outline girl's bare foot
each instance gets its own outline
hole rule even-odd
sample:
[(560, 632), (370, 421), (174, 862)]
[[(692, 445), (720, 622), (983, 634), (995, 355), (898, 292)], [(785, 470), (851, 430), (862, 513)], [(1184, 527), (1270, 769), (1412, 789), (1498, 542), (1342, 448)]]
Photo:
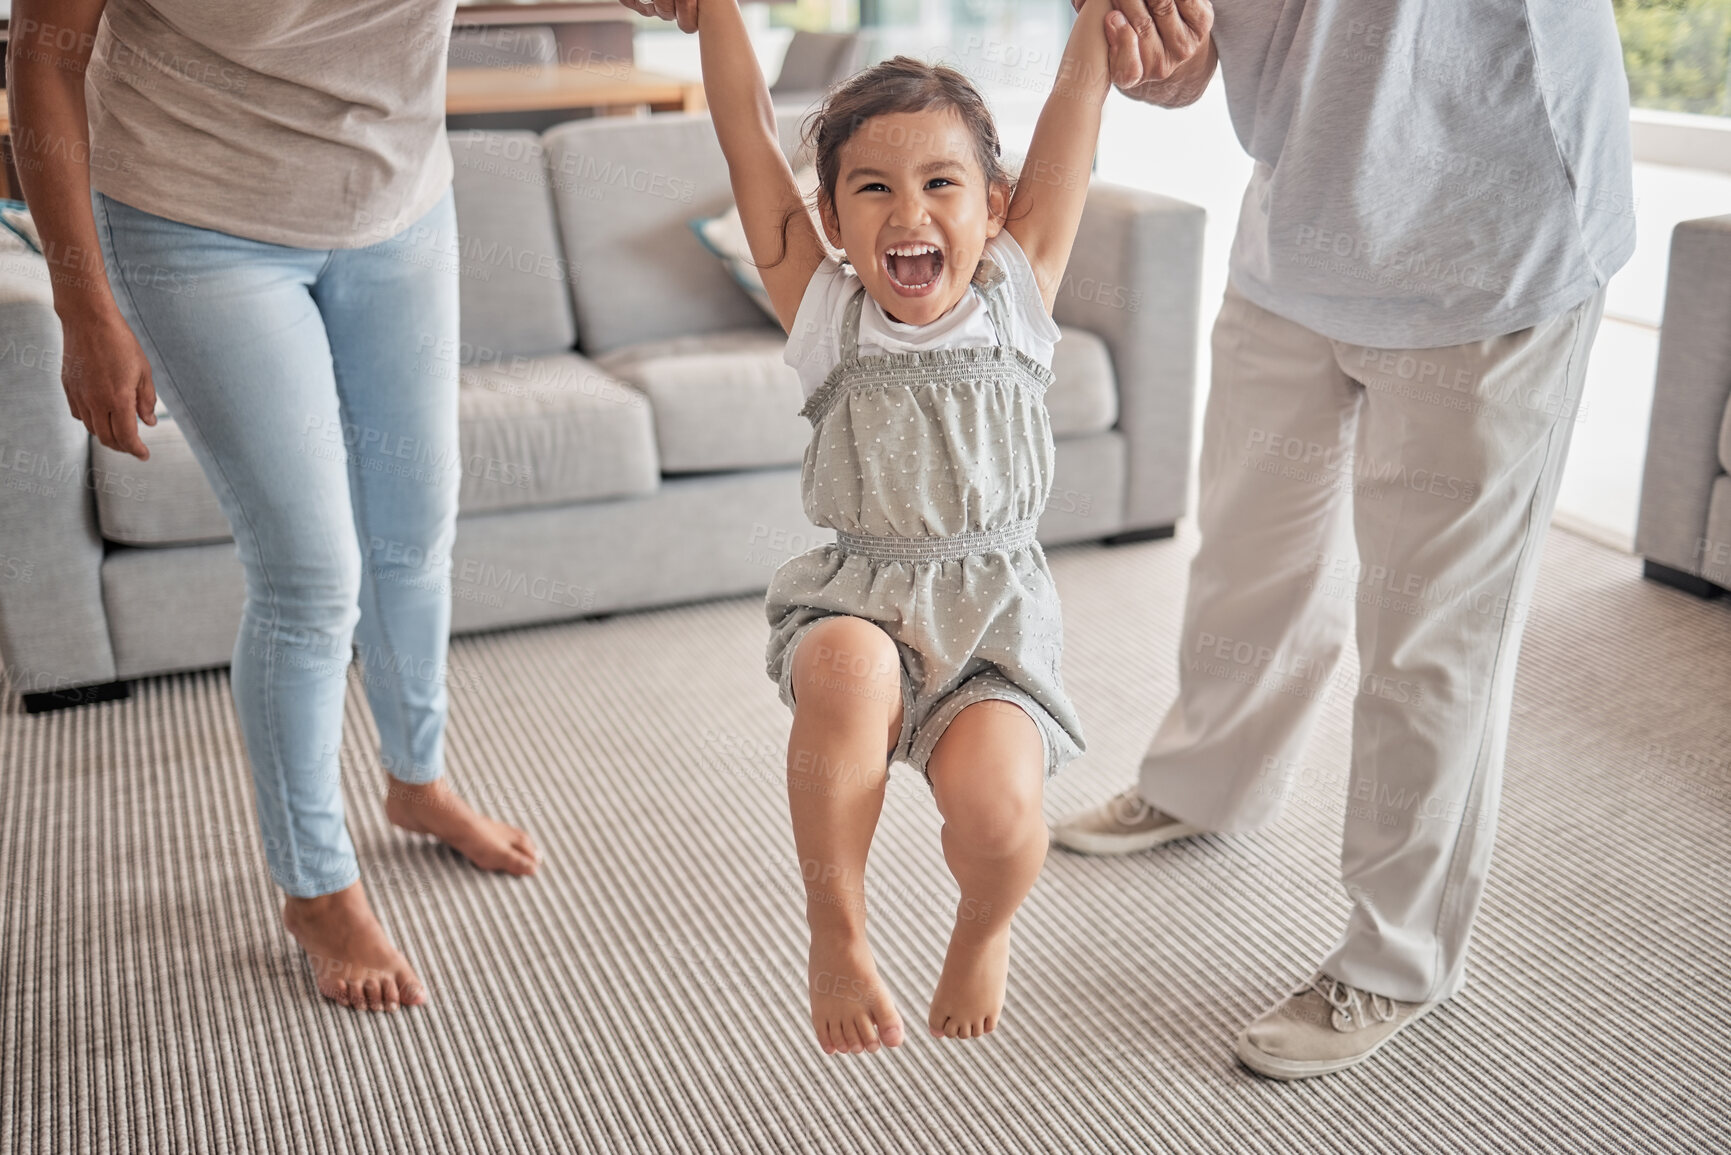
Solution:
[(812, 1020), (820, 1046), (826, 1054), (876, 1052), (883, 1046), (898, 1047), (904, 1040), (903, 1024), (889, 993), (876, 973), (875, 962), (863, 934), (813, 928), (808, 965)]
[(934, 1037), (975, 1038), (993, 1031), (1002, 1012), (1007, 984), (1010, 938), (1010, 924), (984, 930), (958, 920), (947, 950), (944, 966), (932, 1002), (927, 1026)]
[(342, 890), (313, 898), (286, 898), (282, 914), (285, 927), (308, 954), (320, 994), (355, 1010), (395, 1012), (400, 1005), (413, 1006), (427, 1002), (425, 988), (402, 954), (394, 947), (373, 914), (359, 881)]
[(387, 792), (384, 811), (393, 824), (411, 832), (430, 834), (447, 843), (480, 869), (519, 875), (534, 874), (538, 863), (538, 853), (527, 833), (477, 813), (441, 779), (425, 784), (408, 784), (392, 778)]

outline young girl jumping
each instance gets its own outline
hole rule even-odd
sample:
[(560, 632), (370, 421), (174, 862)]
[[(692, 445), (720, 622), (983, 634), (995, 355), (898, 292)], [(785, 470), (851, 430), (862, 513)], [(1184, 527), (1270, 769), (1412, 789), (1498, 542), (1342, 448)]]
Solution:
[(1005, 997), (1012, 918), (1039, 874), (1049, 842), (1042, 812), (1043, 780), (1082, 750), (1081, 728), (1060, 680), (1061, 624), (1058, 597), (1034, 531), (1050, 490), (1054, 448), (1043, 399), (1058, 331), (1049, 315), (1082, 213), (1108, 80), (1103, 0), (1089, 0), (1079, 15), (1018, 181), (1001, 167), (996, 129), (979, 95), (957, 71), (899, 57), (861, 72), (835, 89), (811, 122), (822, 229), (846, 262), (828, 258), (779, 143), (771, 103), (735, 0), (698, 0), (704, 84), (750, 247), (809, 397), (802, 412), (815, 427), (802, 476), (805, 511), (814, 523), (836, 530), (836, 542), (792, 559), (776, 572), (768, 597), (768, 670), (794, 714), (787, 761), (790, 808), (807, 896), (811, 1020), (825, 1053), (872, 1051), (902, 1043), (904, 1028), (866, 942), (865, 869), (891, 762), (905, 761), (926, 774), (943, 820), (942, 849), (961, 890), (954, 928), (927, 1022), (933, 1036), (972, 1039), (995, 1029)]

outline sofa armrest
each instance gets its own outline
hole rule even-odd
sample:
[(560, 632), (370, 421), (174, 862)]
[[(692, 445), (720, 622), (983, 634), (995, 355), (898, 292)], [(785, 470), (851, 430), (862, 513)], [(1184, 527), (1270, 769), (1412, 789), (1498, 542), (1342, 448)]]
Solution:
[(21, 694), (43, 693), (114, 681), (116, 671), (101, 591), (101, 565), (104, 553), (90, 479), (90, 438), (84, 427), (70, 415), (61, 383), (62, 335), (52, 304), (45, 263), (32, 253), (0, 252), (0, 656), (9, 690)]
[(1699, 577), (1711, 547), (1705, 541), (1714, 479), (1724, 472), (1719, 456), (1720, 433), (1731, 396), (1731, 215), (1682, 222), (1673, 230), (1655, 385), (1636, 536), (1636, 551), (1645, 558)]
[(1187, 512), (1196, 374), (1200, 285), (1205, 212), (1198, 205), (1098, 181), (1091, 187), (1075, 245), (1054, 305), (1055, 320), (1099, 334), (1110, 350), (1119, 394), (1118, 428), (1128, 440), (1124, 533), (1171, 526)]

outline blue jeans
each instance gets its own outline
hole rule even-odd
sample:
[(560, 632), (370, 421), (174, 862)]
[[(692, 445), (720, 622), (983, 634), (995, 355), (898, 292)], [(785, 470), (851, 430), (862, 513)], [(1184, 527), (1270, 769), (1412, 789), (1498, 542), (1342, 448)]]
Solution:
[(156, 389), (188, 441), (228, 519), (247, 581), (243, 621), (233, 654), (232, 689), (253, 773), (257, 809), (271, 876), (288, 895), (310, 897), (346, 888), (360, 877), (341, 802), (339, 756), (348, 670), (355, 647), (388, 773), (403, 782), (426, 783), (441, 776), (447, 701), (444, 679), (450, 612), (450, 560), (461, 468), (457, 416), (458, 285), (454, 206), (449, 192), (429, 213), (390, 239), (358, 249), (312, 250), (268, 244), (177, 222), (92, 194), (110, 284), (151, 365)]

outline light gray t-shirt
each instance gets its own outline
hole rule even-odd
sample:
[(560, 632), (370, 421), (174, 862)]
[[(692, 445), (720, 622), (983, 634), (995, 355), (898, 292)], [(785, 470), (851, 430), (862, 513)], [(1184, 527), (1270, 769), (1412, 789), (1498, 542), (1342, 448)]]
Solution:
[(1588, 299), (1626, 261), (1635, 245), (1627, 85), (1610, 0), (1216, 0), (1214, 34), (1234, 128), (1256, 165), (1244, 198), (1231, 259), (1231, 281), (1260, 306), (1335, 339), (1379, 347), (1430, 347), (1468, 342), (1528, 327)]
[(256, 240), (307, 248), (353, 248), (389, 238), (432, 208), (452, 181), (452, 161), (444, 129), (445, 62), (454, 0), (107, 0), (86, 78), (92, 185), (107, 196), (159, 216)]

